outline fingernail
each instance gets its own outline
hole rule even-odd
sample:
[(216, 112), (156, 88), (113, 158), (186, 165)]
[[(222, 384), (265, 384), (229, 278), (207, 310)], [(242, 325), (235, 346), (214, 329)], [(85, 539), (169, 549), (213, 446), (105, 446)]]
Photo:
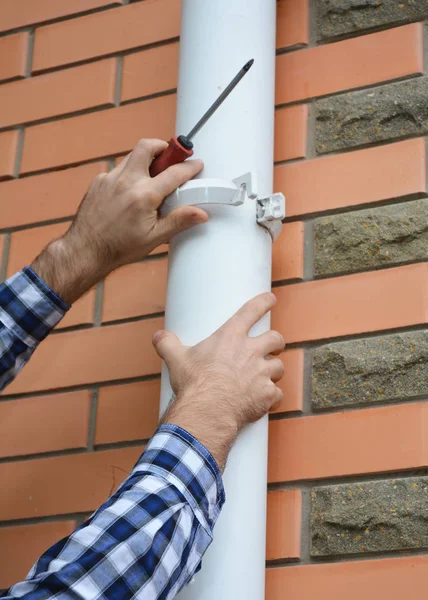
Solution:
[(152, 342), (155, 345), (159, 342), (162, 337), (164, 333), (164, 331), (163, 330), (159, 330), (153, 335)]
[(276, 303), (277, 299), (274, 293), (272, 293), (270, 294), (274, 302)]

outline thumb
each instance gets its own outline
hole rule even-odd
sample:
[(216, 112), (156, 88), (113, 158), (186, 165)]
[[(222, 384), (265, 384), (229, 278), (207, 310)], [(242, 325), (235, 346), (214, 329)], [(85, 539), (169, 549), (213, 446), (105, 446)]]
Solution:
[(206, 212), (194, 206), (184, 206), (173, 210), (165, 217), (160, 220), (158, 224), (159, 230), (159, 235), (162, 239), (165, 242), (169, 241), (172, 236), (193, 226), (207, 222), (208, 216)]
[(155, 332), (152, 341), (155, 349), (160, 358), (169, 366), (170, 361), (172, 360), (183, 347), (179, 339), (175, 334), (162, 330)]

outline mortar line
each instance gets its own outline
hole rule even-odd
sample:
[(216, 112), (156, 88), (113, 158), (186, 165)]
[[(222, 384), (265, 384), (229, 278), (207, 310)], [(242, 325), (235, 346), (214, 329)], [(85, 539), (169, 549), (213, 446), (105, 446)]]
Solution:
[(14, 178), (18, 178), (19, 176), (23, 151), (24, 141), (24, 128), (22, 127), (17, 128), (18, 132), (18, 137), (16, 150), (14, 170)]
[(29, 32), (27, 51), (26, 72), (25, 77), (27, 78), (31, 77), (34, 51), (34, 42), (35, 32), (34, 27), (32, 27)]
[(96, 289), (94, 307), (93, 323), (94, 327), (100, 327), (102, 322), (102, 316), (104, 293), (104, 287), (105, 281), (103, 280), (96, 285)]
[(88, 431), (87, 448), (87, 452), (93, 452), (94, 450), (96, 427), (99, 393), (99, 389), (100, 388), (96, 387), (91, 390), (91, 397), (89, 411), (89, 422)]
[(7, 267), (9, 256), (11, 241), (11, 233), (5, 233), (3, 237), (4, 238), (3, 245), (3, 250), (0, 263), (0, 281), (5, 281), (7, 272)]
[(117, 64), (116, 65), (116, 77), (115, 84), (114, 103), (115, 107), (120, 106), (121, 102), (122, 85), (123, 79), (123, 56), (118, 56), (116, 60)]

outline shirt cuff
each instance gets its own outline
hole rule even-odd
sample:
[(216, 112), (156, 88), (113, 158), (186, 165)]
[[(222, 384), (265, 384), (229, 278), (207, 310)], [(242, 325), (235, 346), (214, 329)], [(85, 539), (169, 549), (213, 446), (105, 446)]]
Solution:
[(34, 348), (44, 339), (63, 317), (69, 307), (38, 276), (30, 267), (26, 267), (1, 284), (1, 298), (0, 315), (3, 326), (12, 331), (14, 335), (30, 348)]
[(157, 473), (177, 487), (192, 507), (196, 514), (200, 512), (200, 522), (205, 521), (211, 533), (225, 500), (225, 494), (221, 474), (216, 462), (211, 454), (200, 442), (184, 429), (171, 424), (160, 425), (140, 459), (136, 465), (134, 471), (148, 471)]

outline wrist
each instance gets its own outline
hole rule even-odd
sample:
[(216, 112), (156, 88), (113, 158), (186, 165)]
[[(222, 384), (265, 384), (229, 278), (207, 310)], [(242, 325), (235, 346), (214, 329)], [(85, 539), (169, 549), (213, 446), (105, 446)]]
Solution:
[(171, 405), (162, 419), (162, 423), (176, 425), (189, 432), (194, 437), (211, 453), (220, 469), (224, 468), (228, 454), (239, 432), (239, 428), (235, 419), (222, 408), (222, 404), (215, 396), (209, 397), (203, 392), (187, 391), (179, 395)]
[(30, 266), (44, 282), (65, 302), (70, 305), (78, 299), (104, 276), (103, 270), (96, 267), (96, 262), (84, 248), (79, 248), (72, 236), (68, 232), (65, 236), (51, 242), (33, 262)]

